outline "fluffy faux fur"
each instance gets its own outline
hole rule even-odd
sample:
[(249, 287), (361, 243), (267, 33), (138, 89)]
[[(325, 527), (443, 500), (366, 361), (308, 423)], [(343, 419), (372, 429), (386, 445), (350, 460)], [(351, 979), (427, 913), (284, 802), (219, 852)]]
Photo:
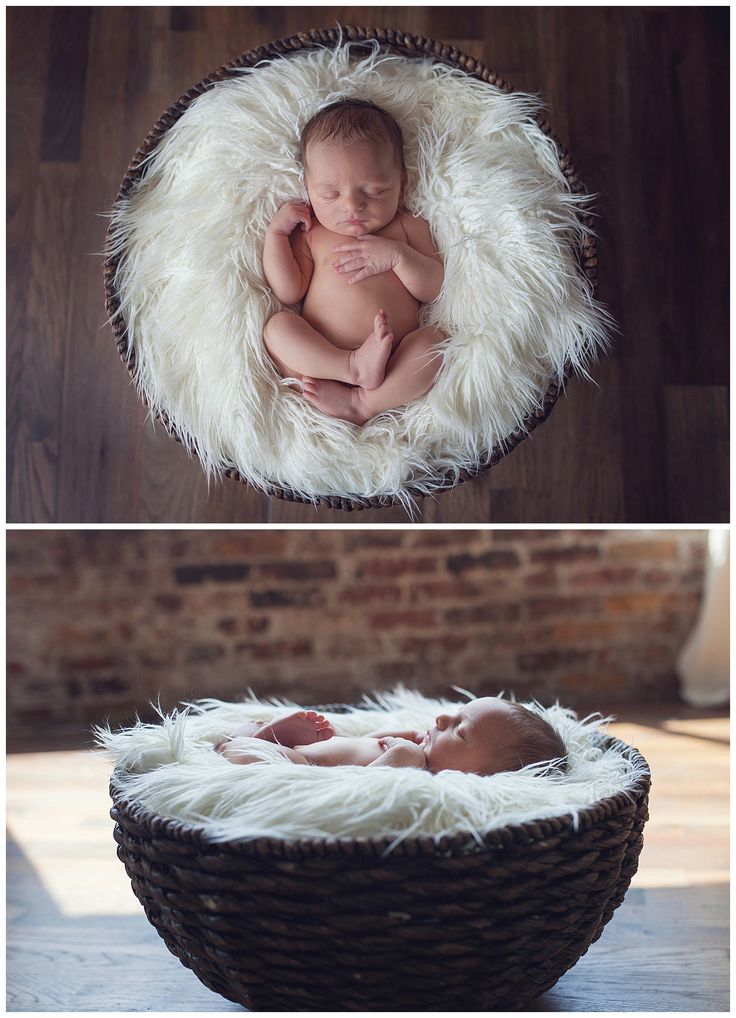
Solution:
[[(144, 180), (113, 212), (109, 252), (121, 254), (116, 279), (130, 342), (135, 351), (137, 386), (154, 411), (164, 411), (210, 475), (232, 466), (253, 485), (266, 488), (271, 481), (313, 499), (319, 495), (395, 496), (410, 506), (407, 488), (431, 491), (446, 472), (476, 466), (538, 406), (551, 380), (561, 380), (566, 362), (582, 373), (605, 341), (609, 319), (576, 266), (572, 250), (586, 232), (577, 214), (587, 198), (570, 194), (552, 142), (529, 117), (541, 107), (536, 98), (520, 92), (508, 94), (443, 65), (381, 54), (376, 43), (372, 54), (357, 59), (349, 44), (262, 63), (214, 86), (191, 105), (148, 158)], [(261, 273), (265, 228), (284, 201), (306, 197), (298, 153), (299, 130), (320, 107), (346, 94), (371, 99), (394, 115), (405, 135), (409, 209), (427, 218), (445, 265), (445, 283), (437, 301), (423, 308), (422, 319), (447, 331), (440, 376), (428, 394), (405, 407), (383, 413), (362, 428), (326, 416), (282, 383), (262, 345), (265, 320), (281, 308)]]
[[(540, 765), (486, 777), (450, 771), (434, 774), (419, 769), (378, 767), (308, 767), (285, 760), (272, 745), (263, 742), (263, 763), (236, 766), (214, 751), (215, 744), (246, 718), (271, 720), (283, 713), (287, 702), (252, 699), (233, 705), (209, 698), (163, 717), (160, 725), (142, 724), (114, 733), (108, 727), (96, 729), (97, 740), (116, 761), (115, 782), (131, 797), (160, 814), (201, 825), (214, 840), (263, 837), (288, 838), (392, 838), (394, 845), (410, 835), (442, 836), (462, 832), (480, 833), (509, 824), (562, 815), (576, 816), (580, 808), (631, 787), (641, 773), (626, 751), (602, 750), (595, 736), (604, 720), (598, 715), (579, 722), (572, 712), (557, 706), (545, 709), (533, 702), (525, 705), (545, 716), (561, 735), (570, 754), (567, 774), (545, 775)], [(437, 713), (450, 707), (450, 701), (428, 698), (400, 687), (344, 714), (326, 714), (338, 735), (364, 735), (379, 729), (432, 726)]]

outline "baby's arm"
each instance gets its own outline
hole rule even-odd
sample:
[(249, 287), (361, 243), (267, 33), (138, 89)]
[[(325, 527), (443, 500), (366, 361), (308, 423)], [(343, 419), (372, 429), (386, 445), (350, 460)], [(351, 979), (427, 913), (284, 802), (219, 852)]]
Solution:
[(409, 292), (422, 303), (433, 301), (440, 292), (444, 277), (444, 270), (441, 258), (435, 248), (427, 222), (423, 218), (406, 215), (402, 219), (408, 243), (400, 245), (400, 253), (398, 261), (394, 268), (395, 273)]
[[(280, 208), (266, 231), (263, 254), (263, 269), (266, 280), (277, 298), (284, 304), (294, 304), (304, 296), (309, 285), (314, 265), (303, 231), (308, 232), (312, 224), (310, 208), (304, 202), (288, 202)], [(297, 229), (293, 242), (290, 235)]]
[(380, 745), (384, 748), (384, 753), (367, 766), (378, 766), (409, 767), (423, 769), (427, 769), (427, 761), (423, 751), (415, 743), (400, 738), (386, 737), (379, 740)]
[(382, 730), (370, 733), (368, 737), (379, 739), (387, 738), (389, 737), (406, 740), (419, 744), (423, 739), (425, 734), (414, 730), (405, 730), (401, 731), (391, 730)]

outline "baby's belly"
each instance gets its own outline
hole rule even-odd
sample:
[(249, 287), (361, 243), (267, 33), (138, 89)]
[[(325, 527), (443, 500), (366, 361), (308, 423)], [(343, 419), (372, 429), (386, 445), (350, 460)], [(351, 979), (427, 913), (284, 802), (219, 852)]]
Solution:
[(328, 740), (304, 746), (296, 746), (297, 751), (303, 754), (313, 764), (323, 766), (333, 766), (347, 764), (366, 766), (382, 755), (384, 751), (380, 747), (377, 739), (368, 737), (348, 738), (336, 736)]
[(337, 275), (332, 268), (316, 266), (304, 301), (302, 316), (319, 332), (337, 346), (347, 349), (354, 349), (360, 346), (372, 330), (375, 316), (381, 306), (386, 311), (391, 329), (397, 342), (418, 327), (418, 313), (421, 305), (406, 289), (393, 272), (383, 273), (369, 277), (354, 284), (349, 284), (344, 276)]

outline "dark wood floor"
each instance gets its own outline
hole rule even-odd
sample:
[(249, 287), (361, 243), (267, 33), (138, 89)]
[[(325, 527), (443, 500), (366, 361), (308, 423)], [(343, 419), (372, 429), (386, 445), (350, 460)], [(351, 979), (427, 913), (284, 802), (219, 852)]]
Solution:
[[(206, 989), (168, 951), (144, 916), (114, 850), (107, 792), (108, 763), (102, 758), (75, 748), (53, 752), (45, 740), (43, 751), (10, 755), (7, 763), (8, 876), (7, 925), (7, 1006), (10, 1011), (124, 1012), (237, 1011), (241, 1009)], [(532, 1004), (531, 1012), (726, 1011), (729, 998), (729, 714), (659, 704), (622, 707), (611, 733), (638, 747), (649, 763), (654, 777), (639, 869), (624, 900), (599, 940), (558, 984)]]
[(394, 27), (444, 40), (489, 63), (517, 88), (543, 93), (553, 125), (590, 190), (598, 193), (600, 296), (621, 327), (612, 358), (594, 369), (595, 385), (573, 382), (545, 425), (489, 474), (421, 506), (423, 522), (703, 523), (728, 521), (728, 96), (729, 12), (727, 8), (253, 8), (13, 8), (8, 10), (7, 436), (8, 518), (10, 522), (298, 522), (357, 523), (406, 521), (401, 510), (346, 513), (278, 502), (228, 480), (209, 489), (199, 465), (158, 427), (154, 432), (116, 355), (103, 307), (100, 258), (108, 210), (134, 150), (165, 107), (196, 81), (240, 52), (303, 29), (345, 23)]

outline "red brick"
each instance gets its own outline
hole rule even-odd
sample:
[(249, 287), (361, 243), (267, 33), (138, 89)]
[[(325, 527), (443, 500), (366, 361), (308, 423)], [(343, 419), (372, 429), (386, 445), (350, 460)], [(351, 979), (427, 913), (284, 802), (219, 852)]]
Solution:
[(98, 671), (111, 668), (115, 665), (114, 659), (109, 657), (90, 656), (62, 659), (60, 663), (63, 670), (79, 672)]
[(339, 593), (340, 603), (345, 604), (357, 604), (387, 603), (394, 604), (399, 603), (402, 598), (402, 591), (400, 587), (384, 585), (356, 584), (351, 586), (341, 588)]
[(250, 593), (249, 599), (252, 606), (261, 609), (275, 608), (314, 607), (323, 607), (326, 601), (325, 594), (317, 587), (311, 587), (292, 590), (287, 589), (255, 591)]
[(608, 558), (613, 559), (621, 559), (641, 562), (648, 559), (675, 560), (678, 556), (678, 542), (673, 540), (666, 540), (648, 539), (650, 540), (612, 541), (608, 547)]
[(343, 535), (344, 546), (347, 551), (365, 548), (392, 548), (401, 547), (406, 543), (405, 530), (382, 530), (355, 530)]
[(337, 575), (337, 568), (334, 561), (316, 561), (294, 560), (263, 563), (257, 567), (258, 575), (263, 578), (282, 580), (300, 580), (331, 579)]
[(210, 662), (223, 657), (225, 652), (222, 646), (213, 644), (196, 644), (187, 648), (184, 659), (187, 663), (193, 663)]
[(661, 613), (680, 609), (686, 607), (688, 603), (687, 599), (688, 595), (656, 591), (636, 591), (609, 596), (606, 601), (607, 611), (615, 613)]
[(408, 637), (399, 642), (399, 649), (403, 654), (423, 656), (433, 656), (459, 653), (468, 648), (468, 636), (447, 634), (442, 636), (426, 637)]
[(576, 620), (560, 622), (553, 625), (551, 631), (551, 639), (554, 643), (564, 645), (594, 643), (604, 640), (609, 640), (621, 632), (621, 625), (620, 621), (599, 618), (590, 620)]
[(216, 563), (211, 563), (204, 565), (190, 565), (178, 566), (174, 568), (174, 578), (176, 583), (184, 585), (200, 584), (207, 581), (219, 583), (228, 582), (241, 582), (248, 577), (251, 565), (241, 562), (224, 564)]
[(540, 599), (531, 599), (526, 602), (530, 618), (537, 616), (544, 617), (559, 615), (593, 614), (599, 610), (599, 600), (594, 597), (569, 597), (562, 596)]
[(437, 562), (436, 558), (420, 557), (386, 557), (362, 560), (356, 566), (356, 577), (399, 577), (410, 575), (432, 573), (437, 570)]
[(269, 660), (309, 656), (312, 652), (312, 646), (311, 641), (304, 639), (274, 641), (266, 644), (250, 643), (240, 643), (235, 647), (237, 654), (246, 655), (256, 660)]
[(270, 619), (264, 616), (249, 616), (244, 618), (237, 618), (229, 617), (219, 620), (217, 626), (218, 630), (228, 635), (236, 635), (264, 633), (269, 629), (270, 623)]
[(527, 574), (524, 578), (524, 585), (529, 589), (536, 589), (544, 587), (554, 587), (559, 585), (559, 576), (555, 569), (546, 569)]
[(369, 666), (368, 670), (373, 677), (390, 685), (397, 682), (408, 682), (413, 680), (419, 675), (420, 669), (419, 664), (415, 662), (397, 661), (391, 661), (387, 662), (377, 662)]
[(411, 602), (434, 601), (452, 601), (473, 599), (486, 594), (486, 589), (475, 584), (454, 580), (436, 581), (413, 584), (410, 588), (410, 598)]
[(520, 608), (518, 604), (484, 604), (481, 605), (448, 611), (445, 615), (446, 622), (451, 625), (462, 625), (478, 623), (485, 624), (496, 621), (504, 621), (508, 622), (516, 620), (520, 617)]
[(564, 564), (587, 561), (594, 561), (600, 558), (600, 551), (597, 546), (589, 545), (576, 545), (551, 548), (545, 548), (531, 551), (531, 562), (542, 564)]
[(214, 554), (228, 558), (240, 558), (251, 556), (279, 554), (286, 549), (288, 540), (288, 531), (268, 531), (260, 528), (256, 531), (238, 532), (230, 532), (225, 536), (215, 539), (212, 545)]
[(505, 542), (516, 542), (529, 543), (538, 541), (551, 542), (555, 542), (561, 540), (566, 531), (552, 530), (542, 530), (524, 529), (520, 530), (508, 529), (497, 529), (492, 531), (492, 539), (494, 543)]
[(565, 672), (560, 680), (567, 694), (568, 702), (573, 702), (573, 694), (577, 692), (583, 700), (600, 697), (605, 694), (616, 694), (620, 697), (626, 690), (628, 686), (628, 679), (623, 671), (607, 670), (596, 667), (586, 671)]
[(456, 530), (415, 529), (411, 535), (411, 544), (415, 547), (430, 547), (443, 548), (453, 546), (469, 547), (485, 543), (488, 532), (484, 530), (474, 530), (470, 531)]
[(128, 694), (131, 687), (129, 681), (118, 676), (114, 676), (107, 678), (91, 678), (89, 685), (89, 691), (96, 695), (103, 694)]
[(574, 573), (567, 577), (567, 581), (570, 586), (589, 587), (617, 585), (622, 584), (631, 585), (637, 577), (637, 569), (630, 567), (609, 567)]
[(417, 610), (412, 611), (404, 610), (370, 616), (370, 625), (375, 629), (393, 629), (402, 627), (411, 628), (435, 628), (439, 622), (438, 612)]
[(591, 659), (592, 655), (589, 650), (582, 650), (575, 648), (555, 649), (521, 653), (517, 657), (518, 666), (523, 671), (545, 671), (554, 670), (573, 663), (577, 664)]
[(447, 557), (447, 567), (451, 572), (456, 573), (477, 569), (487, 570), (517, 568), (520, 564), (519, 556), (515, 551), (505, 550), (493, 550), (476, 555), (470, 554), (464, 554)]

